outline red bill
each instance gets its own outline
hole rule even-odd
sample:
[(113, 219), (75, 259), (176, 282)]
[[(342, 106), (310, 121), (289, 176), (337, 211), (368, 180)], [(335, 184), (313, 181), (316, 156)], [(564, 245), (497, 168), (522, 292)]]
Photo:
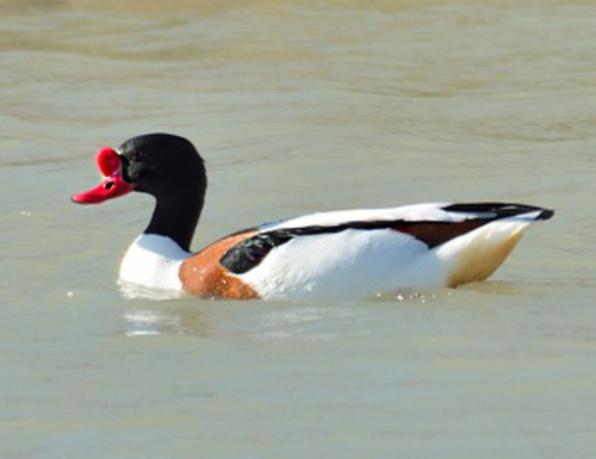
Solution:
[(133, 190), (133, 186), (122, 178), (121, 163), (121, 159), (114, 149), (109, 147), (105, 147), (99, 150), (96, 160), (99, 169), (104, 177), (98, 186), (92, 189), (72, 196), (72, 201), (81, 204), (95, 204), (124, 195)]

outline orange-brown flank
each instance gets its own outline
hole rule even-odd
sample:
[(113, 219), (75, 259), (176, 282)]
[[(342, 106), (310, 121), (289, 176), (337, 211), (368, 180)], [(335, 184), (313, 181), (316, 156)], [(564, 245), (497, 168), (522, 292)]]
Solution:
[(257, 233), (251, 231), (227, 237), (212, 244), (184, 261), (180, 269), (180, 277), (184, 288), (187, 293), (203, 297), (213, 297), (235, 299), (258, 299), (259, 295), (249, 286), (236, 277), (229, 274), (227, 270), (219, 264), (219, 260), (232, 246)]

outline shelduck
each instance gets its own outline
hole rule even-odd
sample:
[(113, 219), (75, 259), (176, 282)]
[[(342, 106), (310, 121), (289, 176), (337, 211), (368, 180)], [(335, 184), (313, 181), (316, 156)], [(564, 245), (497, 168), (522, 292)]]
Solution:
[(96, 188), (73, 196), (72, 201), (81, 204), (96, 204), (135, 191), (152, 195), (157, 201), (149, 225), (127, 250), (120, 267), (119, 282), (123, 285), (136, 286), (171, 296), (194, 295), (207, 298), (286, 300), (323, 299), (360, 299), (402, 288), (453, 287), (469, 282), (484, 280), (499, 267), (531, 224), (552, 217), (554, 211), (534, 206), (506, 203), (426, 203), (392, 208), (352, 210), (318, 213), (245, 229), (224, 237), (196, 253), (190, 251), (191, 241), (203, 207), (207, 181), (203, 160), (191, 142), (184, 138), (168, 134), (149, 134), (131, 138), (116, 149), (105, 147), (99, 150), (96, 161), (104, 179)]

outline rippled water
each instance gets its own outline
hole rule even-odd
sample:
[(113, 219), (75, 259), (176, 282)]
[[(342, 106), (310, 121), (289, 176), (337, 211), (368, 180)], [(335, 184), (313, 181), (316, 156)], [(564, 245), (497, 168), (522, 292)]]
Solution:
[[(0, 273), (0, 458), (326, 457), (488, 457), (590, 458), (596, 445), (596, 361), (594, 163), (596, 139), (596, 2), (536, 1), (527, 3), (459, 1), (283, 2), (212, 2), (131, 0), (105, 1), (0, 1), (0, 190), (2, 203)], [(531, 230), (501, 270), (490, 281), (455, 290), (405, 292), (366, 303), (292, 303), (125, 300), (114, 285), (119, 257), (148, 219), (152, 202), (138, 195), (85, 209), (71, 204), (68, 196), (97, 182), (93, 156), (98, 147), (154, 130), (182, 134), (194, 141), (206, 159), (210, 181), (207, 204), (194, 244), (197, 249), (222, 235), (253, 224), (319, 210), (388, 206), (438, 200), (512, 200), (556, 208), (556, 218)]]

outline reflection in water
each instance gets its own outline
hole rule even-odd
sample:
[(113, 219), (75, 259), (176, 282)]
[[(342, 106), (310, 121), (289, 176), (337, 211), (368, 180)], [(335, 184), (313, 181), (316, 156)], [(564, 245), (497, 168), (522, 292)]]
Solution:
[(198, 305), (188, 304), (183, 304), (180, 306), (171, 303), (156, 303), (154, 307), (148, 308), (146, 303), (142, 307), (138, 309), (129, 308), (124, 315), (126, 323), (126, 329), (124, 333), (127, 337), (150, 336), (168, 334), (205, 336), (217, 334), (209, 324), (206, 311)]
[(161, 333), (159, 329), (162, 324), (177, 324), (177, 319), (165, 317), (153, 311), (141, 310), (126, 312), (125, 317), (127, 321), (127, 329), (125, 335), (128, 336), (145, 336), (158, 335)]
[(146, 299), (158, 301), (179, 299), (181, 295), (180, 291), (161, 289), (157, 289), (151, 288), (138, 284), (120, 280), (118, 280), (118, 287), (123, 297), (127, 299)]
[[(281, 339), (298, 338), (310, 340), (326, 339), (348, 334), (367, 334), (371, 331), (363, 324), (369, 316), (368, 308), (383, 305), (390, 307), (416, 307), (432, 303), (439, 307), (447, 302), (452, 295), (453, 290), (441, 289), (422, 291), (411, 289), (402, 289), (397, 292), (379, 295), (367, 302), (326, 303), (322, 302), (288, 303), (274, 303), (257, 301), (235, 302), (194, 298), (159, 302), (143, 301), (141, 307), (128, 309), (124, 316), (126, 323), (125, 335), (131, 337), (171, 334), (203, 336), (232, 336), (251, 339)], [(138, 295), (132, 303), (140, 301)]]

